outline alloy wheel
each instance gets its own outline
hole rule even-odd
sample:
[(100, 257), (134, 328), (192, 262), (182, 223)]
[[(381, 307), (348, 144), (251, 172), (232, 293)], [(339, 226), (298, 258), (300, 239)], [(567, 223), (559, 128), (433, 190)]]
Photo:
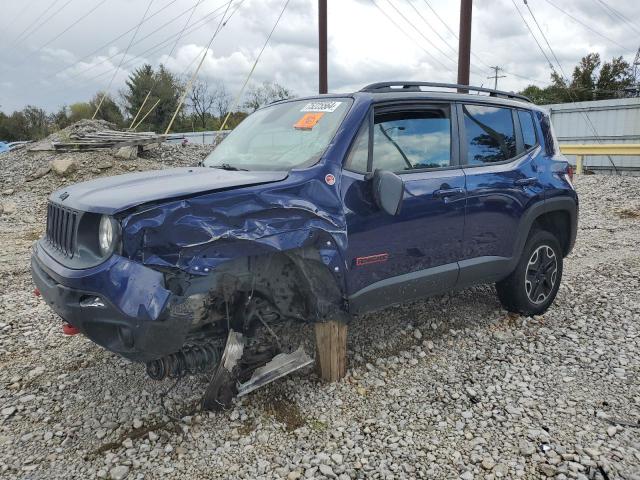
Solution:
[(525, 290), (530, 301), (534, 304), (541, 304), (547, 300), (554, 288), (557, 278), (558, 264), (556, 255), (552, 248), (547, 245), (542, 245), (534, 250), (529, 260), (525, 274)]

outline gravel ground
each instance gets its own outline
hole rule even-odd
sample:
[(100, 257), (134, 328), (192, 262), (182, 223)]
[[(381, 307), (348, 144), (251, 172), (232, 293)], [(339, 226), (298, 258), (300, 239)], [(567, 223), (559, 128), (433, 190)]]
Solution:
[(299, 372), (245, 397), (230, 411), (219, 413), (198, 412), (194, 406), (207, 384), (203, 376), (184, 379), (177, 384), (148, 380), (142, 365), (128, 363), (79, 336), (63, 337), (59, 319), (34, 295), (28, 268), (31, 244), (43, 232), (46, 195), (56, 187), (90, 177), (166, 165), (193, 164), (207, 152), (205, 148), (164, 146), (144, 159), (121, 161), (108, 154), (75, 154), (79, 169), (67, 179), (51, 173), (27, 183), (28, 175), (49, 161), (52, 153), (0, 155), (0, 201), (6, 212), (0, 216), (0, 472), (1, 478), (341, 478), (555, 478), (640, 479), (640, 250), (640, 178), (584, 176), (576, 181), (581, 198), (580, 227), (576, 249), (566, 261), (564, 277), (555, 305), (542, 317), (527, 318), (508, 315), (499, 305), (492, 286), (478, 287), (357, 318), (351, 325), (349, 341), (350, 369), (346, 380), (330, 385), (321, 384), (313, 372)]

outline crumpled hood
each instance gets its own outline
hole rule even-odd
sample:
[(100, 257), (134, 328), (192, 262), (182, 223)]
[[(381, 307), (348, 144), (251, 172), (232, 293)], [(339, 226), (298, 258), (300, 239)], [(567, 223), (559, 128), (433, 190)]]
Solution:
[(230, 171), (205, 167), (186, 167), (140, 172), (101, 178), (68, 186), (53, 193), (49, 199), (53, 202), (77, 210), (105, 214), (113, 214), (144, 203), (238, 187), (274, 182), (284, 180), (289, 174), (284, 172)]

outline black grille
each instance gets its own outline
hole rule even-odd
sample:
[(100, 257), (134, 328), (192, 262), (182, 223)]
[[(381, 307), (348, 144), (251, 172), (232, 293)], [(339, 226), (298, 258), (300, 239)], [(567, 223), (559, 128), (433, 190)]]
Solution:
[(53, 203), (48, 203), (46, 238), (50, 245), (67, 257), (72, 258), (75, 250), (78, 216), (77, 212), (63, 208)]

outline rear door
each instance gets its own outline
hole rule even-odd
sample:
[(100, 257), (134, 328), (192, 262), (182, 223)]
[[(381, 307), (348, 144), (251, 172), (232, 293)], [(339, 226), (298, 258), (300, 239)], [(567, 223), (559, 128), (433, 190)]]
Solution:
[(538, 167), (536, 155), (540, 148), (531, 112), (527, 110), (497, 105), (467, 103), (458, 105), (461, 159), (466, 179), (467, 198), (463, 247), (460, 263), (460, 277), (458, 285), (463, 286), (480, 281), (493, 281), (505, 276), (511, 267), (520, 221), (524, 213), (533, 203), (543, 200), (544, 193), (538, 177)]
[[(348, 157), (342, 179), (342, 189), (347, 220), (349, 243), (347, 253), (350, 306), (353, 312), (421, 297), (452, 288), (457, 280), (458, 269), (457, 262), (462, 252), (465, 197), (464, 174), (458, 163), (458, 142), (451, 140), (457, 138), (457, 123), (450, 104), (413, 104), (377, 106), (361, 129)], [(400, 214), (391, 217), (376, 206), (371, 193), (371, 182), (367, 174), (377, 169), (389, 170), (397, 174), (404, 180), (405, 192)]]

